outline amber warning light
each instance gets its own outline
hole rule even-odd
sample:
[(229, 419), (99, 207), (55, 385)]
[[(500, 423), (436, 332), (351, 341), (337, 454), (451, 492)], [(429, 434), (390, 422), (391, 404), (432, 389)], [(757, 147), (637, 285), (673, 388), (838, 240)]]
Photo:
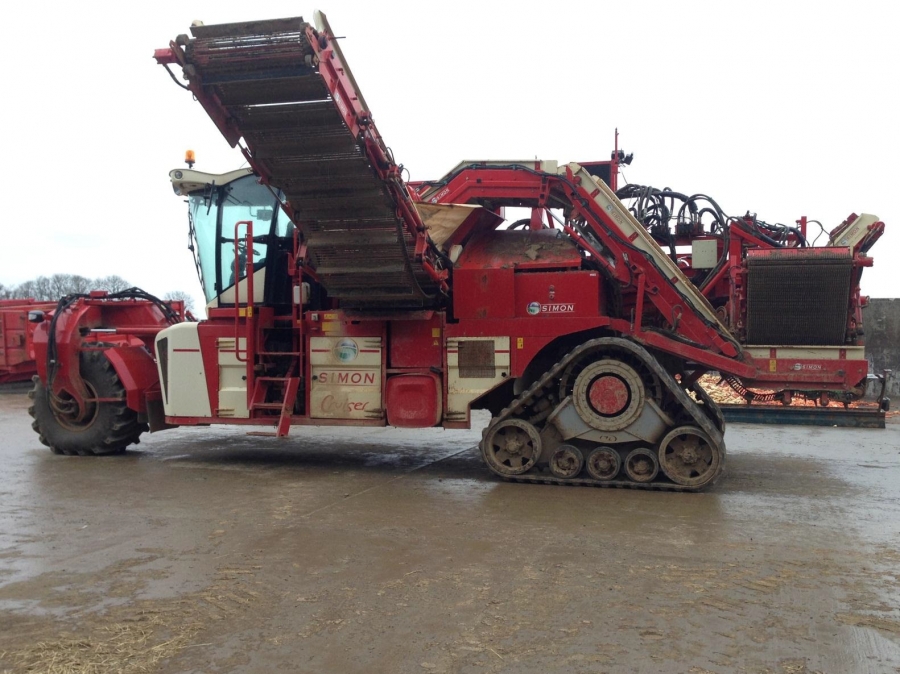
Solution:
[(192, 150), (186, 150), (185, 155), (185, 162), (191, 170), (195, 162), (195, 152)]

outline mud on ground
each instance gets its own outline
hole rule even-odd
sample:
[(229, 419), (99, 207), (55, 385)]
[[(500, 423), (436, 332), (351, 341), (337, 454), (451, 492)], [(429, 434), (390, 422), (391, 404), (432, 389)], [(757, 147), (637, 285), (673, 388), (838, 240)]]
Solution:
[(727, 474), (703, 494), (671, 494), (503, 483), (487, 475), (474, 448), (481, 431), (298, 428), (288, 441), (246, 436), (242, 428), (180, 429), (153, 435), (121, 458), (56, 457), (39, 444), (30, 428), (24, 388), (0, 390), (0, 672), (459, 672), (669, 672), (874, 673), (900, 671), (900, 548), (900, 423), (893, 419), (886, 430), (729, 426)]

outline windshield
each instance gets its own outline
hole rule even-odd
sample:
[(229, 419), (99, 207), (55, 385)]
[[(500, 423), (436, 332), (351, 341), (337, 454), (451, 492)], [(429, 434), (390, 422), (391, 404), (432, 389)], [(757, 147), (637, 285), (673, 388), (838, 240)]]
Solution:
[(256, 177), (249, 175), (222, 186), (210, 185), (189, 195), (189, 218), (200, 280), (207, 302), (211, 301), (227, 288), (246, 275), (247, 263), (246, 247), (243, 240), (246, 234), (246, 227), (242, 226), (238, 232), (237, 257), (235, 253), (235, 223), (248, 220), (253, 222), (254, 246), (253, 264), (255, 270), (265, 266), (268, 247), (266, 241), (269, 234), (278, 233), (287, 225), (287, 218), (281, 217), (286, 222), (274, 233), (272, 225), (278, 225), (278, 201), (267, 187), (258, 183)]
[(193, 238), (193, 248), (201, 283), (207, 302), (211, 301), (216, 295), (215, 249), (216, 229), (218, 210), (215, 203), (217, 199), (213, 188), (208, 188), (205, 193), (195, 192), (189, 196), (189, 215)]

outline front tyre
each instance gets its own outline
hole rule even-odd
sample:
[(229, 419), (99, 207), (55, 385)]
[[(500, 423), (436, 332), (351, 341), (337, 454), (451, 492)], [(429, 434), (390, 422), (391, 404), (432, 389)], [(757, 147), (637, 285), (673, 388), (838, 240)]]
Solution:
[(34, 377), (34, 388), (28, 394), (33, 402), (28, 411), (33, 418), (32, 427), (38, 434), (41, 442), (49, 447), (54, 453), (68, 455), (106, 455), (123, 453), (128, 445), (137, 444), (142, 433), (148, 429), (146, 424), (140, 423), (136, 412), (128, 408), (125, 401), (125, 390), (110, 362), (102, 351), (83, 351), (81, 355), (80, 366), (81, 374), (91, 398), (100, 399), (115, 399), (115, 402), (89, 403), (83, 419), (77, 422), (73, 413), (75, 406), (64, 398), (51, 399), (46, 388), (38, 377)]

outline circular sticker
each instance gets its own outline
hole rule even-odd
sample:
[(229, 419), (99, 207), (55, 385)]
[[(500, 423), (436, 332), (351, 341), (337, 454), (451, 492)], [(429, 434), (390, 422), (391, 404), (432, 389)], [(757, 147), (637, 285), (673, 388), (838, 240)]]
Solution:
[(334, 356), (341, 362), (351, 362), (357, 358), (359, 351), (358, 345), (353, 339), (347, 338), (343, 338), (334, 346), (333, 351)]
[(532, 302), (527, 305), (527, 313), (531, 315), (536, 315), (540, 313), (540, 304), (537, 302)]

